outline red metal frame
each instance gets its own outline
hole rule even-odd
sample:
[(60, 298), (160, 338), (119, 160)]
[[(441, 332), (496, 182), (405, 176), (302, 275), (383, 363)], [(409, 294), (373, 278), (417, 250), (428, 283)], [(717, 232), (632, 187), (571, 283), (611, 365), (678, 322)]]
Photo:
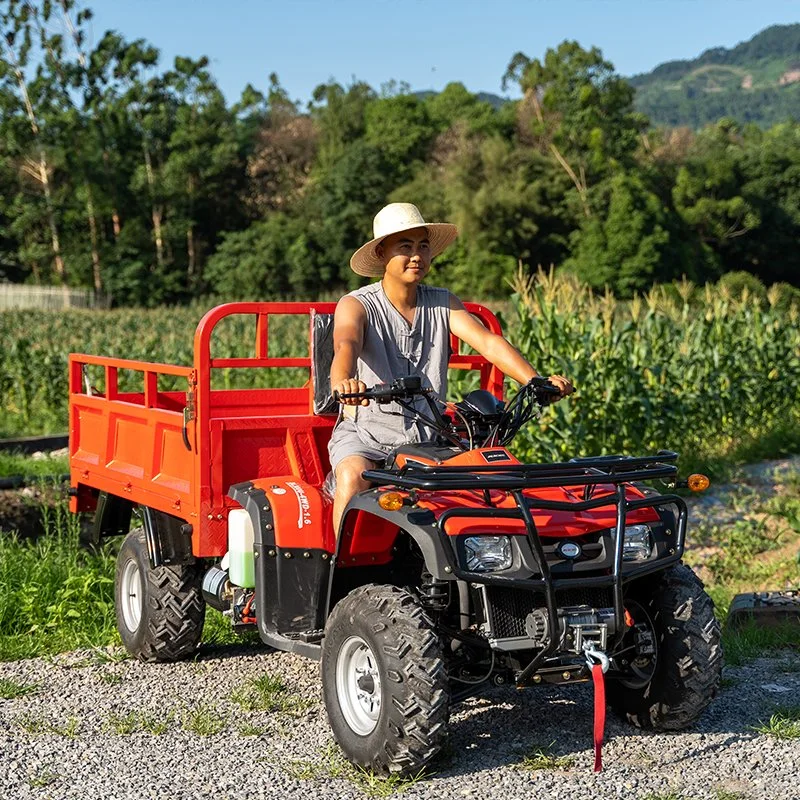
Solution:
[[(194, 366), (186, 367), (80, 354), (70, 354), (70, 452), (71, 482), (78, 492), (71, 502), (72, 511), (90, 510), (94, 505), (94, 490), (104, 491), (177, 516), (193, 524), (193, 552), (200, 557), (221, 556), (227, 548), (227, 510), (235, 505), (226, 495), (231, 484), (266, 477), (293, 474), (313, 487), (321, 485), (329, 468), (327, 444), (336, 417), (313, 415), (313, 388), (308, 380), (302, 387), (235, 390), (211, 390), (213, 369), (295, 367), (311, 368), (311, 354), (300, 357), (269, 357), (269, 316), (333, 314), (336, 303), (272, 302), (228, 303), (212, 309), (201, 319), (194, 336)], [(212, 358), (212, 333), (221, 320), (236, 315), (256, 316), (254, 356), (241, 358)], [(480, 371), (482, 387), (503, 399), (503, 374), (482, 356), (460, 354), (460, 341), (452, 335), (450, 367)], [(118, 391), (118, 370), (142, 372), (142, 391), (123, 394)], [(104, 392), (96, 394), (84, 389), (84, 366), (102, 367), (105, 375)], [(499, 321), (482, 305), (464, 304), (492, 333), (501, 333)], [(158, 390), (160, 375), (186, 378), (187, 392)], [(184, 429), (184, 407), (193, 400), (194, 412)]]

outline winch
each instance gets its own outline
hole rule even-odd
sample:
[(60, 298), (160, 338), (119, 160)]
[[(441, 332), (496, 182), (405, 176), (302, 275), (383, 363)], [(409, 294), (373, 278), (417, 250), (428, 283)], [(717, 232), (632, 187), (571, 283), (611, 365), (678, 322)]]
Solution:
[[(559, 642), (559, 648), (567, 652), (583, 653), (585, 643), (590, 643), (601, 650), (605, 650), (609, 634), (614, 634), (616, 630), (615, 618), (613, 608), (596, 609), (588, 606), (559, 607), (557, 620), (558, 628), (555, 633)], [(551, 627), (547, 609), (537, 608), (528, 614), (525, 620), (525, 631), (537, 647), (544, 647), (551, 637)]]

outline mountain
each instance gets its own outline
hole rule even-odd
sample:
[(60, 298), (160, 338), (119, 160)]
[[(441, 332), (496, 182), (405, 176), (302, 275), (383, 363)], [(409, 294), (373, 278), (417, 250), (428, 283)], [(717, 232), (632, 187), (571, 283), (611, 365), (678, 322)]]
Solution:
[(800, 24), (772, 26), (732, 48), (717, 47), (707, 50), (695, 59), (671, 61), (658, 66), (649, 73), (637, 75), (628, 80), (636, 89), (635, 107), (648, 116), (653, 124), (671, 126), (686, 125), (696, 128), (724, 117), (766, 126), (789, 119), (800, 119)]

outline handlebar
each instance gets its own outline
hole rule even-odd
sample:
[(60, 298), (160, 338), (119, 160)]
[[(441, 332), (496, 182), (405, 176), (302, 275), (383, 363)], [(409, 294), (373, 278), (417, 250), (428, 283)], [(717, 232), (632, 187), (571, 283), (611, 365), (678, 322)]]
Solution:
[[(395, 402), (446, 439), (460, 447), (466, 447), (452, 422), (437, 405), (432, 389), (423, 387), (420, 376), (406, 376), (395, 380), (390, 384), (378, 384), (361, 392), (340, 393), (335, 390), (332, 395), (336, 401), (349, 399), (374, 401), (380, 405)], [(553, 402), (561, 396), (560, 390), (545, 378), (537, 376), (521, 387), (516, 396), (508, 404), (498, 403), (498, 414), (492, 414), (491, 429), (474, 440), (470, 420), (462, 418), (469, 430), (469, 447), (473, 446), (474, 441), (481, 441), (483, 446), (502, 446), (509, 442), (518, 431), (538, 413), (538, 409)], [(417, 397), (425, 398), (430, 413), (429, 417), (410, 401)]]
[(431, 394), (431, 389), (423, 388), (421, 378), (417, 376), (408, 376), (397, 379), (390, 384), (377, 384), (363, 392), (351, 393), (339, 393), (336, 389), (333, 393), (333, 398), (337, 402), (341, 399), (362, 399), (373, 400), (381, 405), (398, 400), (410, 399), (416, 396)]

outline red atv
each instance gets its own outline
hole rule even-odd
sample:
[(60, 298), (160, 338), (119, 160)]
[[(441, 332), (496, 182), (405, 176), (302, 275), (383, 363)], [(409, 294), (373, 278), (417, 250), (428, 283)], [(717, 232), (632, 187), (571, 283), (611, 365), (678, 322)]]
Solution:
[[(145, 660), (176, 660), (194, 651), (200, 639), (206, 602), (229, 616), (237, 630), (257, 626), (261, 639), (271, 646), (320, 660), (325, 705), (337, 741), (353, 763), (390, 772), (414, 773), (443, 746), (451, 705), (489, 685), (594, 682), (598, 690), (595, 739), (599, 747), (605, 703), (639, 727), (669, 730), (690, 726), (714, 697), (721, 673), (720, 631), (701, 581), (682, 563), (688, 511), (682, 498), (646, 487), (652, 481), (678, 486), (674, 452), (641, 457), (605, 456), (548, 464), (521, 464), (505, 447), (558, 391), (537, 378), (504, 404), (499, 374), (480, 357), (459, 355), (456, 341), (451, 366), (480, 369), (484, 388), (444, 407), (412, 375), (362, 394), (390, 412), (412, 414), (435, 435), (430, 442), (398, 447), (383, 467), (364, 473), (374, 487), (353, 498), (336, 537), (332, 529), (326, 446), (334, 420), (326, 369), (329, 365), (332, 304), (249, 304), (226, 305), (208, 313), (197, 329), (194, 369), (84, 356), (71, 356), (71, 455), (74, 511), (96, 508), (96, 537), (128, 532), (132, 511), (142, 520), (121, 545), (117, 571), (117, 612), (120, 634), (129, 652)], [(311, 382), (295, 389), (211, 390), (210, 373), (217, 367), (309, 366)], [(209, 340), (215, 323), (234, 312), (255, 315), (256, 357), (212, 359)], [(312, 313), (309, 357), (270, 358), (267, 345), (269, 315)], [(119, 392), (117, 369), (143, 372), (143, 392)], [(189, 380), (189, 393), (159, 391), (158, 375), (179, 375)], [(97, 391), (83, 375), (92, 364), (105, 370), (104, 388)], [(498, 322), (484, 308), (471, 307), (493, 331)]]

